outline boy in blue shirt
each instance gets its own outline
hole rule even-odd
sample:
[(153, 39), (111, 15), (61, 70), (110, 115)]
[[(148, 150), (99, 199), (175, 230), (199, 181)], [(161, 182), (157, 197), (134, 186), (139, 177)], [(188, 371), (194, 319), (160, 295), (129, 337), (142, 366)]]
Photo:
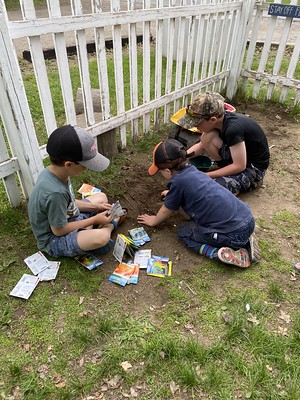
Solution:
[(255, 222), (250, 208), (229, 191), (193, 166), (187, 164), (187, 152), (184, 146), (178, 141), (174, 139), (168, 139), (157, 144), (153, 152), (153, 162), (149, 169), (149, 174), (154, 175), (159, 169), (167, 181), (168, 190), (163, 192), (166, 199), (156, 215), (143, 214), (137, 217), (138, 222), (152, 227), (158, 225), (169, 217), (176, 211), (182, 208), (191, 220), (178, 226), (178, 238), (190, 249), (207, 257), (240, 267), (247, 268), (254, 259), (250, 238), (254, 230)]

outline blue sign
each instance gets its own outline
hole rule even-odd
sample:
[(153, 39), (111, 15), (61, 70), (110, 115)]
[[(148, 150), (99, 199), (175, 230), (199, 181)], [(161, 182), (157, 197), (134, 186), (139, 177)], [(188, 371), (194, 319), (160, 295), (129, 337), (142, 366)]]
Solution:
[(275, 3), (270, 3), (268, 11), (268, 15), (280, 16), (292, 18), (300, 18), (300, 6), (292, 5), (286, 5)]

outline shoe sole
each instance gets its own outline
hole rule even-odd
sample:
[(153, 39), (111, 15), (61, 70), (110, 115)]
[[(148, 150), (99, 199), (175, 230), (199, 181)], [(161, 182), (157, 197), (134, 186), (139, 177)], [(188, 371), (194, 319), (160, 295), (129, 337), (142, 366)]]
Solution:
[(261, 256), (258, 242), (254, 234), (252, 234), (249, 240), (250, 246), (250, 259), (252, 263), (257, 263), (261, 260)]
[(218, 250), (218, 257), (221, 262), (232, 265), (242, 268), (248, 268), (250, 265), (250, 258), (247, 250), (242, 248), (243, 249), (234, 250), (228, 247), (223, 247)]

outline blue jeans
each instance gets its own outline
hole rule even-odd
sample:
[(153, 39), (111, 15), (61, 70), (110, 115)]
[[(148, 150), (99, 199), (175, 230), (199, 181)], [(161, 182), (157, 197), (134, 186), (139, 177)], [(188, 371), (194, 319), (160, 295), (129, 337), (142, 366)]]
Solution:
[(193, 221), (189, 221), (179, 225), (178, 230), (178, 236), (181, 241), (190, 249), (199, 254), (200, 249), (202, 245), (207, 244), (213, 246), (217, 248), (225, 247), (229, 247), (234, 249), (245, 248), (248, 250), (249, 246), (249, 239), (254, 230), (255, 224), (254, 218), (252, 218), (248, 221), (246, 221), (245, 225), (234, 231), (226, 233), (215, 232), (205, 233), (203, 232), (202, 227), (197, 224)]

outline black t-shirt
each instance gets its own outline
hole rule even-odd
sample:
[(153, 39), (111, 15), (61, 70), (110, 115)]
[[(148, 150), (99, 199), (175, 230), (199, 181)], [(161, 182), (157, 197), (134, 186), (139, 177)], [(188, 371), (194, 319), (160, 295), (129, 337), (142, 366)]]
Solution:
[(264, 132), (258, 123), (249, 117), (242, 114), (230, 112), (226, 112), (224, 118), (223, 127), (220, 133), (220, 137), (227, 146), (230, 147), (242, 142), (245, 142), (247, 157), (247, 166), (253, 165), (260, 169), (267, 169), (269, 165), (269, 160), (270, 156), (268, 142)]

